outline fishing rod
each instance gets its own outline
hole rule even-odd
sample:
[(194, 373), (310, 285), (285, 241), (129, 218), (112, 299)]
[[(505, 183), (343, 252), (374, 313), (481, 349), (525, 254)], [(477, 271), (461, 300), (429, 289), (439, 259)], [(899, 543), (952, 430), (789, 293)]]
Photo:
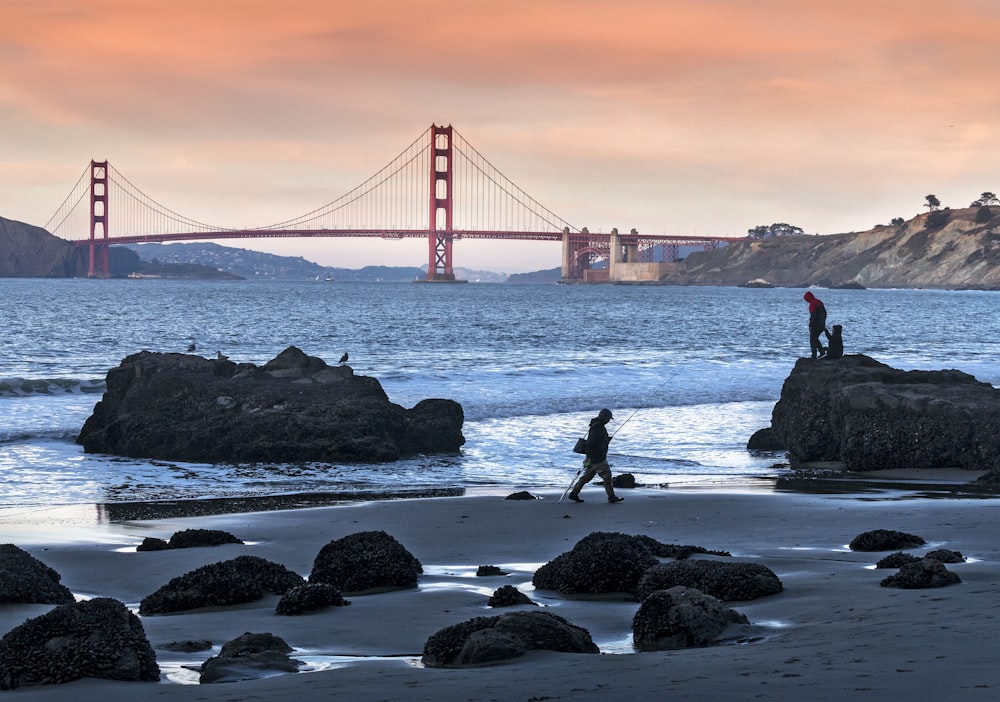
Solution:
[(649, 402), (677, 373), (678, 369), (675, 367), (662, 383), (653, 390), (646, 398), (641, 405), (634, 410), (625, 421), (620, 424), (611, 435), (609, 440), (615, 436), (639, 411), (647, 406)]
[[(636, 413), (648, 405), (649, 401), (676, 375), (679, 369), (675, 367), (667, 376), (646, 398), (641, 405), (634, 410), (625, 421), (621, 423), (609, 437), (609, 441), (634, 417)], [(580, 475), (583, 470), (583, 465), (577, 471), (575, 475), (560, 497), (557, 503), (561, 503)]]

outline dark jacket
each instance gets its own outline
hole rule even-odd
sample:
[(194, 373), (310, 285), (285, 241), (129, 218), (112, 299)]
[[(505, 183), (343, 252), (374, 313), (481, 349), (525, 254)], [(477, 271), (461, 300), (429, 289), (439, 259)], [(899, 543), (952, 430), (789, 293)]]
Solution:
[(815, 297), (811, 292), (806, 292), (803, 299), (809, 303), (809, 329), (814, 332), (821, 332), (825, 329), (827, 317), (826, 309), (822, 301)]
[(610, 438), (606, 428), (606, 423), (596, 416), (590, 422), (590, 427), (587, 439), (587, 447), (586, 456), (593, 463), (598, 463), (606, 460)]

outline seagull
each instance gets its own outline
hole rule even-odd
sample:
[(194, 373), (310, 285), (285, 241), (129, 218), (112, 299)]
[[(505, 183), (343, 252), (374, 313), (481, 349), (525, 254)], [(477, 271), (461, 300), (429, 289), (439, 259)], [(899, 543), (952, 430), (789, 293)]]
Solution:
[(196, 345), (194, 341), (191, 341), (188, 346), (187, 348), (187, 352), (194, 352), (196, 349)]
[(342, 364), (347, 362), (349, 357), (349, 356), (348, 352), (345, 352), (340, 359), (340, 363)]

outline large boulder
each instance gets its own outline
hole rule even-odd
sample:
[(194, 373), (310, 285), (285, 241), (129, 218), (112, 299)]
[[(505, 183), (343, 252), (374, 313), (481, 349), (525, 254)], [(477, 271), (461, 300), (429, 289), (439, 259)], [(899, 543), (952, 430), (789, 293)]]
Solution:
[(60, 583), (61, 577), (57, 572), (14, 544), (1, 544), (0, 549), (0, 604), (12, 603), (64, 604), (73, 603), (75, 599), (70, 590)]
[(416, 587), (419, 574), (423, 572), (421, 563), (401, 544), (393, 537), (384, 531), (358, 532), (330, 542), (324, 546), (316, 556), (309, 578), (309, 583), (326, 583), (348, 594), (358, 594)]
[(685, 560), (658, 564), (647, 570), (638, 584), (637, 595), (642, 601), (655, 591), (681, 586), (699, 590), (706, 594), (724, 601), (747, 601), (779, 593), (783, 590), (781, 581), (772, 570), (760, 564), (743, 562), (728, 562), (709, 560)]
[(719, 599), (695, 589), (679, 586), (655, 591), (645, 598), (633, 618), (633, 644), (638, 651), (671, 650), (711, 645), (730, 624), (749, 624), (749, 620), (741, 613), (724, 605)]
[(159, 681), (159, 667), (140, 620), (122, 602), (109, 598), (97, 598), (77, 603), (62, 605), (41, 616), (29, 620), (8, 632), (0, 641), (0, 689), (7, 690), (30, 685), (60, 684), (87, 677), (126, 681)]
[(303, 585), (305, 581), (302, 577), (281, 565), (256, 556), (241, 556), (227, 561), (206, 565), (172, 579), (140, 602), (139, 613), (144, 616), (182, 611), (206, 607), (218, 607), (257, 601), (270, 594), (282, 595), (292, 588)]
[(593, 532), (579, 541), (571, 551), (561, 554), (538, 569), (533, 576), (532, 583), (538, 589), (552, 590), (565, 594), (580, 594), (617, 596), (624, 594), (634, 595), (640, 579), (645, 571), (659, 562), (650, 546), (657, 543), (648, 537), (610, 532)]
[(142, 352), (128, 356), (106, 375), (106, 391), (76, 439), (86, 452), (115, 454), (129, 457), (198, 462), (385, 462), (416, 454), (457, 453), (465, 441), (461, 431), (465, 416), (459, 403), (445, 399), (425, 399), (409, 410), (390, 402), (377, 379), (356, 375), (348, 365), (332, 366), (291, 346), (263, 366), (187, 354)]
[(772, 432), (786, 449), (793, 468), (812, 462), (839, 462), (849, 470), (870, 471), (885, 469), (957, 467), (978, 470), (1000, 467), (1000, 390), (958, 370), (920, 371), (901, 371), (863, 355), (848, 355), (835, 361), (799, 359), (786, 380), (772, 414)]
[(519, 657), (532, 650), (545, 650), (574, 653), (600, 653), (588, 631), (571, 623), (559, 616), (542, 612), (514, 612), (492, 617), (479, 617), (442, 629), (431, 636), (425, 643), (422, 659), (424, 665), (432, 668), (486, 665)]

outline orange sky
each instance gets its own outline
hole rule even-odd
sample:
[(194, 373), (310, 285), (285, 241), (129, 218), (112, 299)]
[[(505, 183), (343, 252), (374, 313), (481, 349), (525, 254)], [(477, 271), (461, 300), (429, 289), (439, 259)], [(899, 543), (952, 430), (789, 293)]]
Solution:
[[(820, 234), (859, 230), (922, 211), (926, 194), (936, 194), (944, 206), (966, 207), (984, 191), (1000, 192), (1000, 94), (995, 73), (1000, 63), (1000, 3), (995, 0), (568, 0), (20, 0), (0, 0), (0, 216), (44, 226), (92, 159), (107, 159), (134, 184), (162, 204), (197, 221), (252, 227), (295, 217), (337, 198), (383, 167), (433, 123), (449, 124), (518, 186), (567, 221), (590, 230), (740, 236), (759, 224), (786, 222)], [(426, 243), (349, 240), (244, 240), (232, 245), (302, 256), (329, 266), (426, 264)], [(556, 244), (463, 241), (456, 244), (454, 265), (513, 272), (555, 267), (560, 261)]]

